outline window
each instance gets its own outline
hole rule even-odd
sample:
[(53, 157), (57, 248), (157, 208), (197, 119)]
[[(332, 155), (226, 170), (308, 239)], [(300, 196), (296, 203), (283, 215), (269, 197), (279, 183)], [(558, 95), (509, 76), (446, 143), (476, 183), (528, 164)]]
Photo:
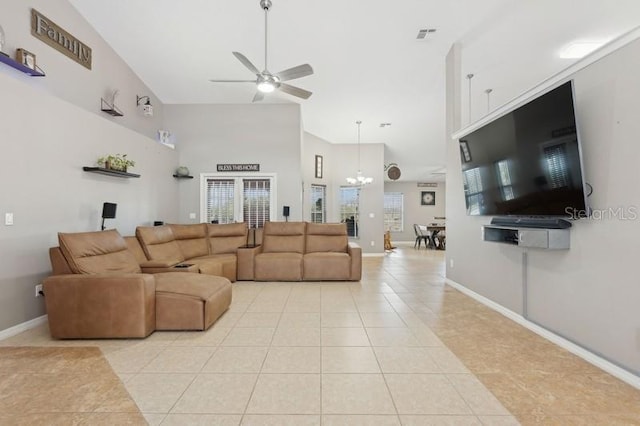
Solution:
[(385, 230), (388, 230), (392, 232), (403, 232), (403, 211), (404, 197), (402, 193), (398, 192), (389, 192), (384, 194), (384, 222)]
[(471, 214), (480, 214), (482, 209), (483, 199), (482, 193), (483, 189), (480, 168), (472, 168), (474, 169), (465, 170), (463, 174), (463, 180), (468, 213)]
[(270, 179), (243, 179), (243, 221), (251, 228), (262, 228), (265, 222), (270, 220)]
[(316, 223), (322, 223), (326, 222), (326, 186), (322, 185), (311, 185), (311, 222)]
[(359, 198), (360, 188), (348, 187), (340, 187), (340, 221), (347, 224), (347, 228), (348, 236), (354, 237), (358, 237), (359, 209)]
[(231, 177), (212, 174), (203, 176), (201, 206), (202, 206), (201, 221), (208, 223), (212, 222), (221, 224), (237, 222), (244, 222), (250, 227), (263, 227), (265, 222), (271, 220), (271, 212), (275, 210), (276, 201), (274, 192), (275, 182), (275, 177), (267, 176), (255, 176), (247, 177), (239, 176)]
[(502, 197), (504, 201), (508, 201), (514, 199), (513, 187), (509, 167), (509, 162), (507, 159), (499, 161), (496, 163)]

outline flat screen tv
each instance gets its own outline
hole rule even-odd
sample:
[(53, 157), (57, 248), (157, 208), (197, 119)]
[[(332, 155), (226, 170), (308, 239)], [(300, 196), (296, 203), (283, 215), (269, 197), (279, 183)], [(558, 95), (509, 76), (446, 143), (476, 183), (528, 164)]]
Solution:
[(573, 91), (573, 82), (569, 81), (498, 118), (459, 139), (467, 214), (476, 215), (579, 217), (588, 214), (584, 187), (580, 145), (576, 126)]

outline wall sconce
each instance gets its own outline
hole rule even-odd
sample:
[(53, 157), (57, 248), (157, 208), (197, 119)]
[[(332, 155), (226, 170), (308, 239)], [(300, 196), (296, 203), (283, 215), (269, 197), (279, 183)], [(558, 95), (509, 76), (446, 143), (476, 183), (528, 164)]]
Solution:
[(138, 96), (136, 95), (137, 102), (137, 106), (140, 106), (141, 102), (146, 98), (146, 102), (143, 105), (143, 112), (145, 116), (149, 116), (149, 117), (153, 116), (153, 108), (150, 101), (150, 97), (148, 96)]

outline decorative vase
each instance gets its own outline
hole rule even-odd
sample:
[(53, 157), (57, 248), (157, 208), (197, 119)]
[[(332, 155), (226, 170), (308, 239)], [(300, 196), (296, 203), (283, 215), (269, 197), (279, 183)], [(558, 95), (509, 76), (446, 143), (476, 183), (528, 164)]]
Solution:
[(188, 168), (184, 166), (179, 166), (176, 171), (176, 175), (181, 176), (188, 176), (189, 174), (189, 170)]

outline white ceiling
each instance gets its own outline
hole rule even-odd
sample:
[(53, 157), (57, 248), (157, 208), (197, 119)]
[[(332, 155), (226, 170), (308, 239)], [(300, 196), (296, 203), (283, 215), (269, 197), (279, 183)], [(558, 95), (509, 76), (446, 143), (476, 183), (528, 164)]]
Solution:
[[(501, 84), (508, 86), (512, 74), (520, 84), (540, 81), (550, 69), (568, 66), (567, 60), (557, 61), (557, 50), (576, 37), (595, 37), (611, 39), (640, 24), (640, 1), (634, 0), (400, 0), (392, 1), (370, 0), (275, 0), (269, 15), (269, 71), (275, 72), (307, 62), (313, 66), (315, 74), (289, 83), (315, 92), (310, 99), (302, 101), (284, 94), (270, 95), (265, 102), (301, 102), (305, 130), (333, 143), (354, 143), (357, 139), (356, 120), (362, 120), (362, 143), (386, 143), (386, 163), (397, 162), (402, 171), (402, 180), (434, 180), (432, 173), (445, 165), (444, 58), (453, 42), (460, 41), (469, 54), (463, 65), (468, 71), (477, 72), (480, 87), (496, 87), (496, 100), (505, 101), (516, 94), (498, 90)], [(133, 0), (123, 1), (69, 0), (165, 104), (220, 103), (249, 103), (255, 92), (254, 85), (210, 83), (208, 79), (247, 79), (256, 78), (230, 53), (235, 50), (244, 54), (261, 70), (264, 62), (264, 16), (257, 0)], [(436, 27), (438, 32), (424, 40), (416, 40), (418, 29)], [(383, 129), (379, 127), (380, 122), (391, 122), (393, 126)], [(486, 48), (477, 48), (478, 40)]]

